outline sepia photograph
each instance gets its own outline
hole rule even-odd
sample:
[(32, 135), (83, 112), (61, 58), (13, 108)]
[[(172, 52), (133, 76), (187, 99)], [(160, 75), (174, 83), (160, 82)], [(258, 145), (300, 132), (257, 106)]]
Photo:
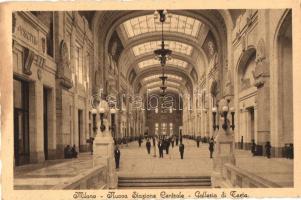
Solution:
[[(257, 9), (253, 8), (207, 9), (170, 7), (135, 9), (83, 9), (75, 6), (71, 9), (40, 9), (12, 10), (11, 15), (11, 92), (12, 132), (2, 133), (9, 134), (12, 154), (6, 154), (2, 148), (2, 158), (7, 155), (11, 161), (12, 191), (55, 190), (75, 190), (70, 199), (99, 198), (205, 198), (218, 197), (209, 189), (294, 188), (294, 154), (295, 150), (294, 127), (293, 75), (293, 9), (288, 7)], [(180, 191), (193, 188), (193, 196), (185, 196)], [(160, 195), (142, 192), (159, 188)], [(86, 191), (109, 191), (103, 196)], [(232, 191), (229, 197), (247, 197)], [(119, 192), (135, 190), (130, 196)], [(6, 95), (2, 93), (0, 98), (4, 99)], [(168, 189), (174, 189), (171, 194)]]

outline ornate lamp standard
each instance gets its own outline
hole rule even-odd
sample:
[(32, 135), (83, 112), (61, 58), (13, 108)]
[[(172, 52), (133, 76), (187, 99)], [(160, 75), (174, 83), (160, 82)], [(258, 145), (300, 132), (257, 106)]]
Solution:
[(93, 115), (94, 130), (96, 131), (96, 135), (93, 144), (93, 159), (95, 165), (100, 164), (106, 163), (108, 172), (107, 170), (108, 177), (107, 181), (108, 187), (112, 189), (117, 187), (117, 175), (115, 170), (114, 155), (114, 142), (111, 134), (109, 128), (109, 122), (108, 118), (111, 110), (109, 108), (108, 102), (102, 97), (98, 97), (93, 103), (93, 107), (92, 111)]
[[(212, 110), (213, 116), (213, 129), (216, 130), (216, 121), (215, 116), (218, 115), (218, 119), (222, 125), (222, 129), (218, 129), (218, 133), (215, 138), (216, 145), (214, 153), (213, 164), (214, 168), (212, 174), (212, 183), (214, 187), (221, 186), (223, 180), (223, 176), (226, 176), (223, 172), (223, 166), (227, 163), (235, 165), (235, 159), (233, 151), (234, 151), (234, 136), (233, 131), (235, 127), (234, 122), (234, 117), (235, 113), (233, 108), (229, 108), (229, 100), (221, 99), (218, 106), (220, 109), (215, 108)], [(230, 126), (230, 122), (227, 117), (228, 117), (229, 109), (232, 117), (232, 123)]]

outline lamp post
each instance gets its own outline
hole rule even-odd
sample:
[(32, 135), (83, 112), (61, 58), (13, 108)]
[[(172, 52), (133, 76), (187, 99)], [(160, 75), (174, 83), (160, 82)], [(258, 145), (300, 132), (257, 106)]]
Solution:
[(235, 114), (234, 108), (232, 106), (230, 109), (231, 116), (232, 120), (231, 118), (232, 122), (232, 125), (231, 123), (230, 128), (232, 128), (233, 132), (235, 128), (234, 116)]
[(114, 139), (116, 139), (115, 130), (115, 119), (116, 109), (112, 108), (110, 109), (111, 117), (111, 125), (112, 135)]
[[(233, 108), (229, 109), (229, 104), (230, 100), (225, 98), (219, 100), (218, 105), (219, 109), (214, 108), (212, 113), (216, 113), (221, 117), (218, 117), (219, 123), (223, 127), (218, 130), (218, 134), (216, 135), (215, 140), (216, 145), (213, 158), (213, 166), (215, 166), (212, 172), (211, 179), (213, 187), (221, 187), (224, 183), (225, 174), (224, 173), (224, 168), (225, 164), (229, 163), (235, 166), (236, 160), (234, 154), (235, 145), (234, 144), (234, 136), (233, 132), (234, 128), (234, 117), (235, 113)], [(231, 113), (232, 117), (232, 125), (227, 117), (229, 112)], [(216, 119), (213, 119), (213, 123), (215, 124)]]
[(106, 128), (103, 122), (103, 121), (105, 110), (101, 105), (101, 104), (100, 102), (98, 109), (100, 119), (101, 123), (100, 128), (101, 132), (104, 132), (105, 128)]
[(91, 111), (93, 119), (93, 128), (94, 136), (97, 130), (96, 119), (97, 113), (97, 109), (93, 108)]
[(213, 127), (214, 131), (217, 129), (219, 129), (219, 127), (220, 126), (216, 125), (216, 121), (217, 107), (213, 107), (212, 109), (213, 121)]

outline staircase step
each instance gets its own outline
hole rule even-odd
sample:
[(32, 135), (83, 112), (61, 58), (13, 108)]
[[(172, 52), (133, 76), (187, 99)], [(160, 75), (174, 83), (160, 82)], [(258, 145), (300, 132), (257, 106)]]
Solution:
[(119, 183), (118, 186), (121, 187), (165, 187), (169, 188), (171, 186), (175, 187), (176, 186), (182, 187), (183, 186), (197, 187), (199, 186), (206, 187), (211, 187), (211, 182), (195, 183), (191, 183), (191, 182), (189, 183), (124, 183)]
[(118, 180), (118, 187), (123, 189), (130, 188), (195, 188), (211, 188), (211, 177), (209, 176), (160, 176), (156, 177), (119, 177)]
[(211, 181), (210, 177), (209, 179), (148, 179), (144, 180), (140, 179), (130, 180), (122, 179), (124, 180), (119, 180), (119, 183), (174, 183), (172, 182), (179, 183), (187, 183), (192, 182), (190, 183), (205, 182), (209, 182)]
[(119, 176), (118, 179), (121, 180), (139, 180), (143, 179), (141, 180), (152, 179), (211, 179), (211, 177), (209, 176), (166, 176), (150, 177), (142, 177), (144, 176), (137, 177), (133, 177)]

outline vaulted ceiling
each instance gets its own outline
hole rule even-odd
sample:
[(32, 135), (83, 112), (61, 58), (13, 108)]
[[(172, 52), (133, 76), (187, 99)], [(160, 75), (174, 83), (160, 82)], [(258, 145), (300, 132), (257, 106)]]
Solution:
[[(142, 74), (150, 70), (157, 74), (154, 79), (151, 79), (151, 83), (145, 84), (142, 80), (138, 79), (133, 82), (135, 87), (140, 91), (156, 91), (155, 88), (159, 88), (161, 84), (160, 80), (158, 77), (161, 69), (160, 62), (154, 58), (154, 50), (160, 48), (161, 48), (161, 43), (162, 25), (157, 17), (152, 14), (149, 14), (131, 18), (125, 21), (118, 26), (117, 31), (126, 46), (126, 50), (122, 54), (119, 63), (124, 63), (123, 59), (129, 59), (128, 65), (123, 67), (123, 73), (125, 77), (134, 70), (135, 74)], [(205, 66), (197, 66), (197, 57), (202, 57), (200, 48), (197, 42), (199, 41), (203, 41), (208, 33), (209, 29), (205, 24), (195, 18), (173, 13), (168, 13), (166, 21), (163, 24), (163, 35), (165, 43), (165, 47), (172, 50), (172, 58), (167, 61), (166, 69), (170, 71), (174, 71), (176, 70), (184, 75), (179, 79), (173, 79), (169, 73), (168, 76), (167, 87), (179, 92), (183, 92), (186, 88), (186, 84), (193, 69)], [(148, 76), (153, 76), (148, 74)]]
[[(238, 15), (237, 12), (232, 12), (236, 15), (231, 16), (230, 12), (214, 10), (168, 10), (166, 22), (163, 24), (164, 36), (166, 47), (172, 50), (172, 59), (168, 60), (165, 69), (168, 78), (167, 85), (169, 89), (179, 92), (191, 90), (206, 70), (209, 58), (207, 46), (204, 45), (207, 40), (214, 40), (216, 46), (216, 50), (222, 55), (224, 50), (220, 48), (226, 49), (226, 45), (222, 45), (225, 41), (227, 25), (225, 18), (228, 12), (230, 21)], [(160, 85), (159, 78), (162, 71), (159, 60), (155, 60), (154, 50), (160, 48), (161, 43), (162, 25), (159, 20), (154, 14), (154, 11), (150, 10), (146, 11), (106, 11), (102, 14), (94, 13), (94, 24), (101, 16), (103, 21), (99, 20), (97, 30), (99, 34), (106, 34), (106, 37), (111, 37), (109, 33), (116, 32), (124, 47), (118, 59), (118, 67), (121, 74), (132, 86), (136, 92), (144, 92), (148, 89), (151, 91), (157, 91)], [(82, 12), (82, 14), (90, 18), (90, 14)], [(103, 42), (108, 39), (102, 39)]]

